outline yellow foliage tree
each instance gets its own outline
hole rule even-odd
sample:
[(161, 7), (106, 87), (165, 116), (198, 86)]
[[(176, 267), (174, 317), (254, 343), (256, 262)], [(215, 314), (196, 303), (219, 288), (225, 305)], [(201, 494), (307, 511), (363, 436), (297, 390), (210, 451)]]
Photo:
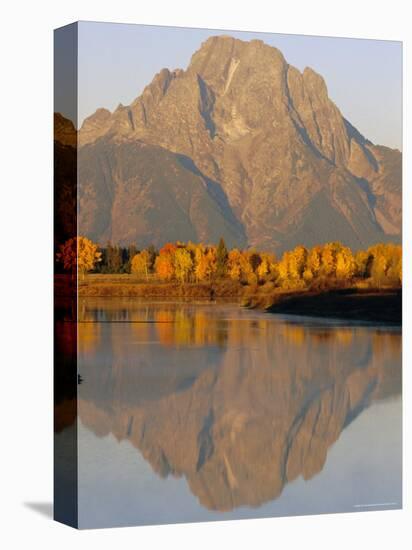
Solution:
[(57, 260), (63, 263), (64, 269), (75, 273), (76, 269), (83, 277), (85, 273), (94, 269), (97, 262), (101, 261), (101, 252), (98, 251), (98, 245), (94, 243), (89, 239), (85, 237), (79, 236), (80, 237), (69, 238), (64, 244), (60, 245), (57, 255)]
[(371, 277), (371, 282), (377, 286), (400, 286), (402, 282), (402, 249), (400, 245), (386, 244), (382, 244), (380, 243), (369, 248), (367, 252), (369, 256), (368, 268), (365, 276)]
[(174, 261), (175, 275), (178, 281), (182, 282), (181, 283), (189, 281), (189, 275), (193, 267), (193, 263), (191, 255), (189, 251), (184, 248), (178, 248), (175, 253), (174, 257)]
[(302, 278), (303, 273), (307, 257), (307, 249), (299, 244), (290, 254), (289, 261), (289, 273), (292, 279), (299, 280)]
[(323, 246), (321, 256), (321, 273), (327, 277), (335, 276), (336, 272), (336, 259), (335, 255), (336, 247), (336, 243), (328, 243)]
[(217, 268), (217, 260), (216, 251), (215, 247), (208, 247), (201, 255), (199, 264), (196, 267), (196, 271), (197, 275), (201, 281), (210, 280), (215, 275)]
[(342, 280), (351, 281), (355, 274), (356, 270), (356, 262), (351, 250), (347, 247), (342, 246), (336, 253), (336, 278)]
[(229, 251), (228, 260), (228, 274), (231, 279), (235, 281), (240, 281), (241, 275), (241, 254), (239, 250), (235, 248)]
[(386, 272), (388, 265), (387, 258), (383, 255), (379, 253), (374, 259), (372, 266), (371, 275), (373, 280), (378, 287), (384, 285), (386, 278)]
[(322, 247), (318, 245), (318, 246), (313, 247), (310, 251), (308, 255), (307, 262), (307, 270), (311, 273), (312, 277), (316, 277), (319, 273), (321, 267), (322, 261)]
[(281, 287), (286, 289), (293, 288), (301, 288), (305, 286), (303, 275), (305, 271), (306, 263), (308, 257), (308, 253), (306, 248), (302, 246), (298, 246), (292, 251), (288, 251), (284, 253), (281, 260), (277, 266), (279, 283)]
[(256, 272), (259, 280), (261, 281), (265, 281), (270, 271), (270, 267), (268, 259), (266, 257), (262, 257), (262, 261), (261, 262), (257, 268)]
[(240, 255), (240, 260), (241, 280), (245, 282), (251, 283), (255, 282), (256, 277), (253, 271), (253, 268), (250, 262), (250, 258), (251, 254), (247, 251), (243, 251)]
[(290, 253), (289, 252), (285, 252), (282, 257), (281, 261), (278, 264), (278, 276), (281, 284), (288, 280), (289, 272), (289, 257)]
[(356, 275), (359, 277), (363, 278), (367, 276), (368, 270), (368, 265), (370, 261), (371, 257), (371, 255), (366, 251), (360, 250), (362, 251), (358, 251), (355, 255)]
[(205, 281), (210, 275), (209, 265), (209, 261), (207, 257), (207, 250), (203, 245), (199, 244), (196, 248), (194, 254), (194, 261), (195, 265), (194, 270), (195, 278), (198, 282)]
[(148, 278), (150, 264), (151, 260), (151, 256), (148, 250), (144, 250), (137, 254), (132, 258), (131, 267), (131, 273), (140, 276), (144, 276)]

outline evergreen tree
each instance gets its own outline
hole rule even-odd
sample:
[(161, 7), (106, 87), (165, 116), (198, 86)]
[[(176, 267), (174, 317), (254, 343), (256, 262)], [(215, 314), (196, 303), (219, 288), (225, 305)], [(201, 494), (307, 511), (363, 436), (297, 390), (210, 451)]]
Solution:
[(255, 252), (252, 252), (249, 257), (249, 261), (252, 268), (253, 272), (256, 272), (257, 269), (260, 265), (262, 260), (259, 254)]
[(221, 237), (218, 245), (216, 251), (216, 271), (217, 277), (221, 278), (226, 276), (227, 272), (228, 264), (228, 251), (226, 247), (224, 239)]
[(122, 265), (122, 260), (121, 251), (118, 246), (112, 246), (110, 241), (107, 246), (107, 267), (109, 273), (119, 273)]
[(137, 247), (134, 245), (130, 245), (126, 250), (126, 257), (124, 261), (124, 272), (129, 273), (131, 273), (132, 262), (133, 258), (138, 252)]
[(151, 274), (152, 272), (153, 274), (155, 261), (158, 254), (158, 252), (154, 246), (155, 245), (150, 245), (147, 249), (147, 251), (149, 255), (149, 267), (148, 265), (149, 271)]

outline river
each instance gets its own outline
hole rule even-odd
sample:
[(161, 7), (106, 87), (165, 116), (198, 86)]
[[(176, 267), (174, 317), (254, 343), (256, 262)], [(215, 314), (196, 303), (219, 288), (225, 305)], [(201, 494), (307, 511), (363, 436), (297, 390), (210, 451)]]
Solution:
[(78, 368), (81, 379), (78, 392), (78, 490), (80, 527), (100, 527), (281, 516), (400, 508), (402, 504), (401, 339), (399, 328), (278, 315), (244, 309), (235, 304), (215, 303), (153, 302), (112, 298), (91, 298), (79, 300)]

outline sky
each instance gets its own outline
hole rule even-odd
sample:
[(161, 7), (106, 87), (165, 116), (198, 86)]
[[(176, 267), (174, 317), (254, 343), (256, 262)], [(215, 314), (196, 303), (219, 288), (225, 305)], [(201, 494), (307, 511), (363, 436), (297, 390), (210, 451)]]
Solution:
[(259, 39), (281, 50), (288, 63), (302, 71), (308, 65), (324, 77), (331, 98), (337, 105), (343, 114), (358, 130), (374, 143), (402, 149), (402, 42), (359, 39), (261, 33), (106, 23), (80, 22), (78, 30), (78, 125), (101, 106), (113, 111), (120, 103), (127, 105), (140, 95), (144, 88), (163, 67), (174, 69), (179, 68), (186, 69), (192, 55), (209, 36), (227, 34), (244, 40)]

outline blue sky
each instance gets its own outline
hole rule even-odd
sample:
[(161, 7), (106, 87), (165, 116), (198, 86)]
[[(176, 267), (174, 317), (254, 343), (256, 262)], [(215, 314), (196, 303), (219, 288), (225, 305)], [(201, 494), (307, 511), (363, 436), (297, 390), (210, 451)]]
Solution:
[(401, 42), (355, 39), (315, 37), (309, 36), (163, 27), (123, 24), (83, 22), (79, 24), (79, 106), (79, 124), (101, 106), (113, 111), (120, 102), (126, 105), (132, 102), (161, 68), (186, 68), (192, 55), (209, 36), (220, 34), (228, 34), (244, 40), (259, 39), (280, 49), (288, 62), (302, 71), (308, 65), (324, 76), (331, 97), (344, 115), (358, 130), (375, 143), (402, 149), (402, 46)]

